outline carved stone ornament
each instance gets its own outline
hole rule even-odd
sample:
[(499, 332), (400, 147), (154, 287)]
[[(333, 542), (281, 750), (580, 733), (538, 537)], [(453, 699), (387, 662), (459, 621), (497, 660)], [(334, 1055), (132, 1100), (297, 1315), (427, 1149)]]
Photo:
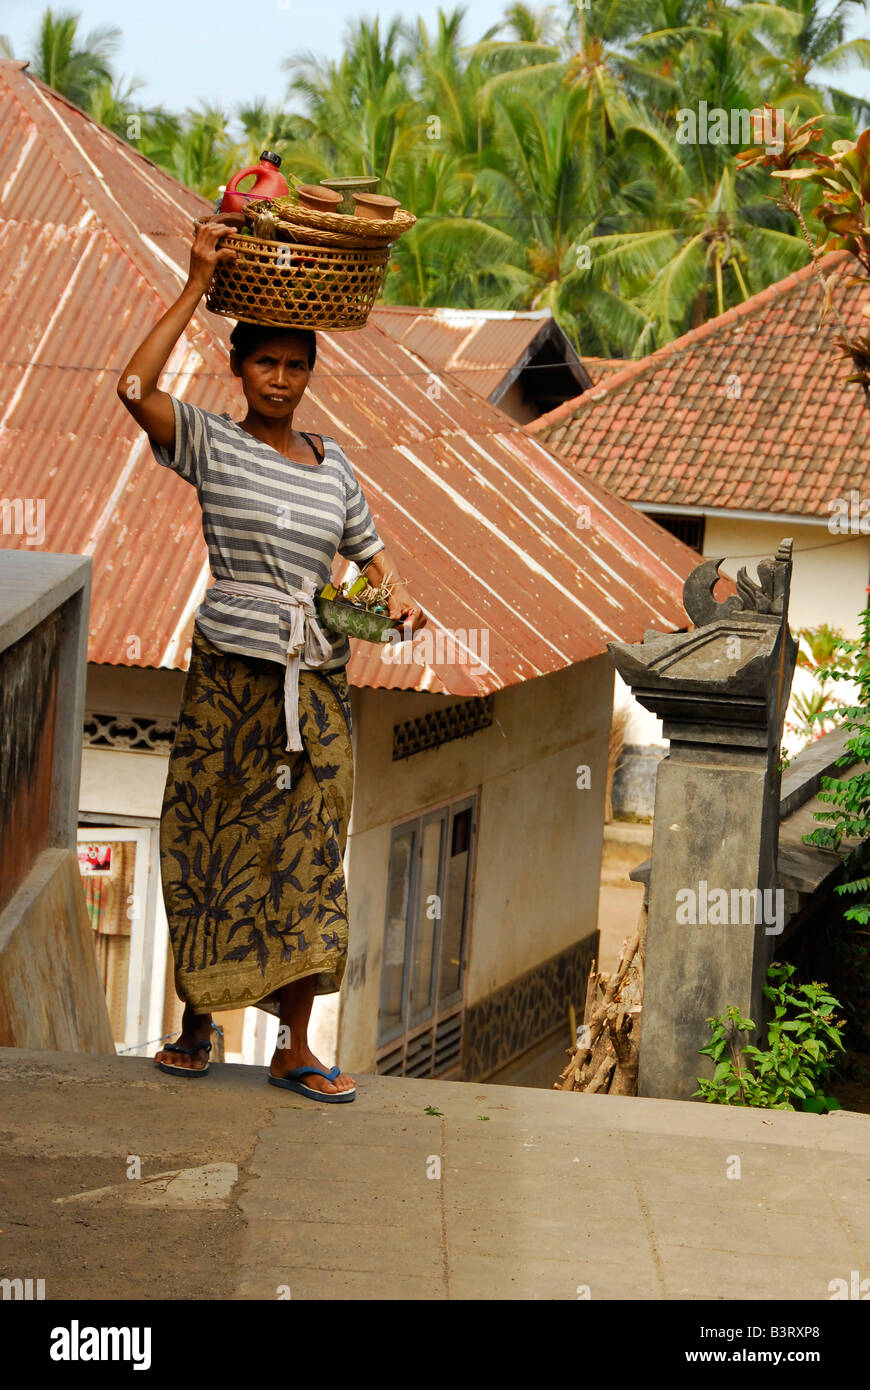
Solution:
[(723, 558), (706, 560), (691, 572), (684, 584), (683, 601), (687, 613), (697, 628), (738, 613), (781, 619), (787, 614), (792, 562), (793, 539), (787, 537), (781, 543), (774, 557), (763, 558), (757, 565), (759, 584), (748, 577), (745, 566), (740, 568), (736, 582), (738, 593), (719, 603), (713, 596), (713, 589), (719, 577), (718, 570)]
[(641, 644), (609, 643), (608, 648), (621, 676), (641, 703), (672, 724), (671, 736), (678, 728), (720, 726), (720, 739), (727, 740), (724, 726), (751, 726), (771, 737), (783, 718), (797, 651), (787, 623), (792, 560), (792, 539), (784, 539), (774, 556), (759, 561), (757, 583), (741, 567), (737, 581), (738, 592), (719, 603), (712, 594), (721, 560), (708, 559), (694, 569), (684, 584), (684, 605), (695, 629), (676, 633), (647, 632)]

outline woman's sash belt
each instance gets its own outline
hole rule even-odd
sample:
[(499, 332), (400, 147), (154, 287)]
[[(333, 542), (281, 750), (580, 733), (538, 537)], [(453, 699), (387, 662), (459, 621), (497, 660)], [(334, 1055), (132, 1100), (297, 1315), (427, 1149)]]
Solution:
[(286, 666), (284, 686), (284, 704), (287, 735), (286, 750), (299, 751), (303, 746), (299, 729), (299, 711), (298, 690), (300, 657), (304, 657), (307, 666), (314, 668), (324, 665), (333, 655), (332, 645), (319, 623), (314, 602), (314, 584), (310, 578), (304, 576), (301, 589), (291, 593), (267, 586), (217, 578), (212, 589), (245, 597), (257, 598), (283, 605), (291, 609), (291, 630), (286, 653)]

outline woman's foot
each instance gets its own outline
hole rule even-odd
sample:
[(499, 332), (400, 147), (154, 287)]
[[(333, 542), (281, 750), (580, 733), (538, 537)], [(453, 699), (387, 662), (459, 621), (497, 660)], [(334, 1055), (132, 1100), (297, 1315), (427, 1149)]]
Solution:
[[(293, 1070), (299, 1067), (310, 1066), (320, 1067), (324, 1071), (331, 1070), (306, 1046), (304, 1049), (276, 1048), (270, 1066), (270, 1075), (283, 1079)], [(304, 1085), (314, 1090), (329, 1093), (334, 1093), (353, 1089), (356, 1083), (352, 1076), (342, 1073), (332, 1081), (315, 1073), (310, 1073), (300, 1078)]]
[[(212, 1014), (195, 1014), (190, 1006), (186, 1004), (182, 1020), (182, 1032), (176, 1041), (179, 1046), (187, 1048), (194, 1048), (199, 1044), (209, 1042), (212, 1028)], [(162, 1049), (154, 1057), (155, 1064), (162, 1062), (180, 1068), (188, 1068), (195, 1071), (202, 1071), (209, 1063), (210, 1053), (203, 1047), (191, 1056), (180, 1052)]]

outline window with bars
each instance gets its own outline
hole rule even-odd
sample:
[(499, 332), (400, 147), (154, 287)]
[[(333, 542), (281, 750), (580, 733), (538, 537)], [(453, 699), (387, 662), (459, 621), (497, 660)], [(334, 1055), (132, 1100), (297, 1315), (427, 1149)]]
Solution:
[(473, 796), (450, 804), (394, 828), (392, 833), (379, 1012), (377, 1071), (400, 1075), (439, 1076), (458, 1069), (461, 1059), (461, 1020), (463, 1008), (476, 801)]

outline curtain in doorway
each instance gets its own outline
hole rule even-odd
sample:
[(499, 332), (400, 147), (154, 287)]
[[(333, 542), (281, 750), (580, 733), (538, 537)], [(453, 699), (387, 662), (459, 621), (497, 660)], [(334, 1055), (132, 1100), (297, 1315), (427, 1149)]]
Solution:
[(79, 843), (79, 859), (87, 908), (94, 934), (95, 948), (115, 1043), (124, 1044), (131, 932), (135, 906), (133, 900), (137, 845), (135, 841), (95, 840)]

